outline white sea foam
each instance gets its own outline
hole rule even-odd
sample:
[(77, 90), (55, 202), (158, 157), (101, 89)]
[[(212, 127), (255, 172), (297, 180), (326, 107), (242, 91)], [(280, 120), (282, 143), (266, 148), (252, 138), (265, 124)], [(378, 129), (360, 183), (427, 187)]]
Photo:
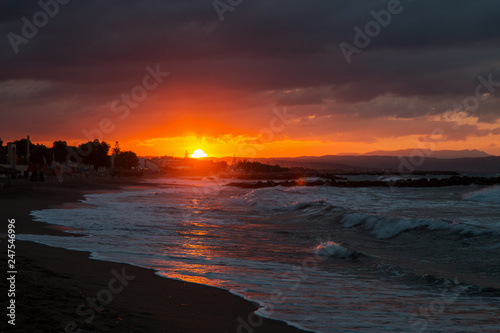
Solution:
[(500, 204), (500, 186), (498, 185), (494, 185), (483, 189), (467, 193), (463, 195), (463, 199), (466, 200), (476, 201), (481, 202), (499, 202)]
[(349, 228), (361, 226), (371, 231), (371, 232), (376, 238), (383, 239), (394, 237), (402, 232), (420, 228), (430, 230), (428, 231), (439, 230), (449, 230), (453, 232), (462, 233), (480, 234), (483, 232), (480, 228), (473, 226), (436, 219), (421, 219), (401, 217), (387, 216), (376, 214), (372, 214), (356, 212), (346, 212), (343, 216), (340, 221), (344, 227)]
[[(65, 225), (81, 230), (86, 237), (61, 237), (42, 235), (18, 235), (22, 239), (82, 251), (90, 251), (94, 259), (124, 262), (154, 269), (162, 276), (216, 286), (258, 302), (262, 307), (257, 313), (326, 333), (350, 331), (377, 332), (401, 332), (408, 329), (408, 315), (424, 304), (431, 304), (435, 296), (379, 279), (371, 280), (357, 274), (360, 266), (345, 260), (330, 260), (327, 265), (320, 265), (316, 255), (347, 259), (358, 253), (344, 243), (324, 242), (313, 248), (311, 241), (331, 231), (329, 226), (365, 229), (378, 238), (388, 238), (415, 228), (430, 230), (442, 228), (452, 231), (481, 230), (487, 221), (489, 230), (496, 230), (498, 204), (462, 199), (462, 195), (471, 188), (458, 187), (451, 189), (399, 189), (396, 194), (385, 188), (280, 187), (258, 189), (220, 188), (209, 181), (165, 181), (170, 187), (120, 193), (88, 195), (85, 202), (89, 204), (72, 210), (48, 210), (33, 212), (37, 221)], [(484, 301), (462, 299), (449, 308), (467, 319), (476, 318), (482, 307), (492, 306)], [(429, 321), (431, 331), (454, 332), (463, 328), (444, 313), (445, 323)], [(483, 331), (488, 323), (477, 328)]]
[(326, 241), (328, 242), (323, 242), (315, 247), (313, 250), (313, 254), (314, 253), (321, 256), (328, 257), (332, 257), (344, 259), (349, 257), (353, 252), (350, 250), (344, 247), (339, 243), (338, 243), (331, 241)]

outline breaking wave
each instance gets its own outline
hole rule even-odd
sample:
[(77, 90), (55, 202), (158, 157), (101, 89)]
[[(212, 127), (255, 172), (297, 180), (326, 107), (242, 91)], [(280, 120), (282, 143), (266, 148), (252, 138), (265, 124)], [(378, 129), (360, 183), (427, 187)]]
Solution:
[(323, 242), (315, 247), (312, 252), (320, 256), (327, 257), (332, 257), (344, 259), (352, 257), (354, 252), (344, 247), (339, 243), (331, 241), (326, 241), (328, 242)]
[(462, 198), (465, 200), (475, 201), (482, 202), (499, 202), (500, 204), (500, 186), (496, 185), (494, 185), (483, 189), (467, 193)]

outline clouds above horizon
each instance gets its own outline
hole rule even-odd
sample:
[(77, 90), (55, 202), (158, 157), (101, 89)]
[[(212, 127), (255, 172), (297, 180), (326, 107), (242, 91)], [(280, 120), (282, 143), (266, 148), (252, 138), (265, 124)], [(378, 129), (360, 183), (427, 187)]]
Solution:
[[(19, 53), (15, 53), (7, 36), (11, 32), (21, 35), (23, 15), (32, 21), (33, 15), (41, 9), (36, 1), (5, 0), (0, 5), (0, 105), (3, 118), (14, 126), (0, 128), (0, 135), (11, 138), (18, 133), (38, 133), (39, 137), (59, 136), (83, 139), (81, 129), (91, 128), (104, 117), (115, 119), (117, 137), (128, 138), (133, 130), (135, 138), (183, 135), (187, 132), (215, 137), (228, 134), (251, 136), (268, 123), (272, 107), (288, 106), (298, 118), (309, 117), (309, 121), (298, 121), (283, 134), (295, 140), (313, 133), (326, 140), (338, 138), (354, 140), (358, 132), (373, 139), (409, 135), (428, 135), (435, 123), (421, 119), (451, 112), (468, 97), (475, 95), (479, 76), (500, 83), (500, 3), (496, 1), (400, 1), (401, 12), (391, 17), (391, 22), (347, 63), (339, 46), (342, 42), (354, 45), (355, 27), (364, 28), (366, 23), (374, 19), (371, 13), (387, 9), (389, 1), (244, 1), (232, 11), (225, 12), (221, 23), (211, 0), (173, 1), (92, 0), (71, 2), (60, 6), (59, 11), (28, 43), (19, 45)], [(134, 109), (129, 118), (121, 121), (110, 110), (112, 102), (142, 83), (146, 67), (157, 65), (171, 74), (159, 88), (149, 92), (147, 99)], [(493, 135), (483, 127), (500, 120), (500, 92), (482, 88), (483, 100), (471, 115), (477, 121), (448, 137), (459, 141), (473, 135)], [(210, 129), (196, 123), (196, 118), (213, 123)], [(345, 127), (332, 122), (344, 119)], [(368, 124), (373, 121), (379, 125), (376, 130)]]

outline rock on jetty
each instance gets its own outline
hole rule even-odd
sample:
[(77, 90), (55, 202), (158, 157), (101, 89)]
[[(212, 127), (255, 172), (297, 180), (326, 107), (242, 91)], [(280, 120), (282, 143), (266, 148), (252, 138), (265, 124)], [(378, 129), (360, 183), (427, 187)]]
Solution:
[(243, 188), (249, 188), (253, 189), (280, 186), (288, 187), (299, 186), (321, 186), (344, 187), (438, 187), (451, 186), (470, 185), (474, 184), (479, 185), (485, 185), (490, 186), (496, 184), (500, 184), (500, 177), (488, 177), (452, 176), (454, 177), (440, 179), (434, 178), (429, 179), (425, 178), (416, 179), (404, 179), (392, 181), (343, 181), (327, 180), (305, 181), (298, 180), (282, 181), (274, 181), (270, 180), (266, 181), (260, 181), (252, 183), (246, 182), (233, 182), (226, 185), (227, 186), (233, 186)]

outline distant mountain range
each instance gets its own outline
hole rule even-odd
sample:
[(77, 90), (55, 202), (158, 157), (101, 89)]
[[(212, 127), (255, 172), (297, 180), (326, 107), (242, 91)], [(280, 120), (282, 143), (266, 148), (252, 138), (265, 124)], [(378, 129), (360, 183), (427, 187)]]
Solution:
[[(484, 157), (493, 156), (479, 150), (439, 150), (434, 151), (427, 149), (406, 149), (402, 150), (388, 151), (379, 150), (366, 153), (360, 156), (412, 156), (416, 154), (424, 154), (428, 157), (449, 159), (456, 158), (469, 158)], [(344, 156), (348, 154), (342, 154)]]
[(338, 171), (353, 171), (357, 172), (380, 171), (392, 171), (405, 173), (416, 171), (453, 171), (465, 173), (500, 173), (500, 156), (475, 157), (459, 158), (451, 158), (447, 159), (443, 158), (426, 157), (421, 155), (417, 155), (412, 157), (394, 156), (334, 156), (308, 157), (286, 158), (266, 158), (252, 159), (255, 161), (268, 164), (277, 164), (283, 167), (301, 167), (319, 170)]
[[(478, 150), (461, 150), (457, 151), (449, 150), (440, 150), (436, 151), (417, 149), (404, 149), (406, 150), (388, 151), (375, 151), (362, 154), (343, 154), (319, 156), (304, 156), (292, 158), (253, 158), (248, 160), (274, 165), (278, 164), (283, 167), (298, 167), (335, 172), (337, 171), (360, 172), (385, 171), (397, 172), (428, 171), (454, 171), (464, 173), (500, 173), (500, 156), (494, 156)], [(226, 157), (218, 160), (224, 160), (231, 164), (233, 157)]]
[(422, 153), (427, 157), (440, 158), (450, 159), (451, 158), (484, 157), (493, 156), (479, 150), (443, 150), (433, 151), (429, 149), (420, 149), (417, 148), (413, 149), (407, 149), (390, 151), (380, 150), (368, 152), (363, 154), (355, 153), (341, 153), (330, 156), (411, 156)]
[(269, 164), (277, 164), (284, 167), (301, 167), (319, 170), (364, 172), (375, 171), (395, 171), (399, 172), (426, 171), (451, 171), (471, 173), (500, 173), (500, 156), (493, 156), (478, 150), (462, 150), (458, 151), (444, 150), (438, 151), (411, 149), (406, 150), (390, 151), (377, 151), (371, 152), (361, 155), (336, 155), (314, 156), (305, 156), (293, 158), (257, 158), (251, 160)]

